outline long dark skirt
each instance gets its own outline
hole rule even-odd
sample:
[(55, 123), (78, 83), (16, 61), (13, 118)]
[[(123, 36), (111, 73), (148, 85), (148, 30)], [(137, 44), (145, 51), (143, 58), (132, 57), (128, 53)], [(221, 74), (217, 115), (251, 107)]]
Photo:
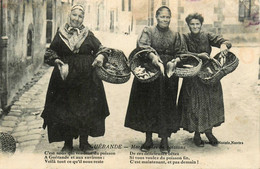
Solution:
[(213, 85), (207, 85), (201, 82), (197, 76), (193, 78), (185, 78), (183, 81), (182, 87), (178, 104), (179, 104), (179, 111), (182, 113), (181, 126), (185, 130), (192, 132), (196, 131), (202, 133), (209, 129), (218, 126), (224, 122), (224, 108), (222, 88), (221, 83), (219, 82)]
[(149, 132), (158, 133), (160, 137), (170, 137), (172, 133), (179, 131), (180, 114), (177, 112), (176, 101), (178, 85), (178, 78), (176, 77), (169, 78), (161, 76), (153, 82), (147, 83), (141, 83), (135, 78), (133, 82), (132, 87), (129, 103), (126, 116), (125, 122), (125, 126), (138, 131), (143, 132)]
[(61, 78), (60, 73), (57, 67), (54, 68), (50, 81), (47, 93), (45, 107), (42, 116), (44, 119), (44, 127), (46, 127), (47, 125), (49, 142), (63, 141), (75, 137), (82, 134), (94, 137), (103, 136), (105, 131), (105, 119), (109, 114), (106, 98), (102, 81), (98, 79), (91, 65), (93, 59), (83, 56), (68, 59), (69, 69), (69, 73), (67, 78), (64, 82)]

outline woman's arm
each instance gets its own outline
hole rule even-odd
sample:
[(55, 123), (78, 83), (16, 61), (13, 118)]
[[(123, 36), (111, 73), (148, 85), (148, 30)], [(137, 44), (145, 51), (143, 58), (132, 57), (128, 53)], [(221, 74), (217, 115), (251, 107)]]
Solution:
[(155, 48), (154, 50), (151, 46), (152, 36), (152, 28), (150, 27), (145, 27), (140, 35), (137, 40), (137, 46), (138, 50), (145, 50), (149, 51), (147, 53), (148, 58), (149, 56), (149, 55), (151, 52), (155, 54), (156, 54)]
[(105, 47), (104, 47), (98, 39), (94, 36), (93, 32), (89, 31), (89, 35), (91, 39), (91, 41), (93, 52), (94, 57), (95, 55), (95, 59), (93, 63), (92, 62), (92, 66), (96, 66), (100, 67), (102, 66), (105, 59), (107, 59), (107, 55), (104, 53), (100, 54), (102, 53), (98, 54), (98, 53), (103, 50), (107, 48)]
[(208, 33), (208, 37), (210, 45), (216, 47), (220, 48), (220, 52), (225, 55), (226, 55), (229, 50), (232, 46), (231, 42), (226, 39), (225, 40), (222, 36), (213, 34), (214, 33)]
[(52, 42), (51, 43), (50, 47), (46, 49), (46, 51), (44, 55), (44, 62), (49, 65), (51, 66), (55, 66), (56, 63), (60, 64), (64, 63), (60, 60), (60, 57), (57, 53), (60, 47), (59, 42), (59, 37), (58, 33), (57, 33), (54, 38)]
[(155, 66), (159, 67), (160, 70), (163, 75), (164, 75), (164, 67), (160, 58), (157, 54), (156, 50), (151, 47), (151, 43), (152, 39), (151, 40), (152, 34), (152, 28), (150, 27), (145, 27), (142, 32), (140, 36), (138, 38), (137, 42), (137, 46), (138, 50), (147, 50), (147, 54), (144, 56), (149, 58)]

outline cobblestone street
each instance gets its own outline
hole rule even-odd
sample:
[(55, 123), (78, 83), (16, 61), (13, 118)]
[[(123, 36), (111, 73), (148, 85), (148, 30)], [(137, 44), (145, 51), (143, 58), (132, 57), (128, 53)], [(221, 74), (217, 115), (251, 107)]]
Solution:
[(46, 74), (31, 88), (22, 95), (19, 100), (15, 102), (10, 111), (1, 121), (1, 126), (0, 131), (9, 133), (16, 139), (17, 145), (17, 152), (32, 152), (35, 150), (36, 146), (40, 141), (44, 134), (42, 127), (42, 119), (40, 115), (44, 107), (45, 97), (52, 68), (49, 68)]
[[(223, 79), (222, 81), (224, 96), (226, 122), (221, 126), (215, 129), (214, 132), (220, 141), (231, 141), (242, 142), (243, 144), (230, 145), (220, 144), (217, 148), (206, 144), (204, 148), (198, 148), (193, 145), (192, 138), (193, 134), (180, 130), (177, 134), (173, 134), (168, 143), (172, 146), (182, 146), (186, 149), (172, 149), (172, 151), (187, 155), (206, 164), (210, 167), (215, 167), (216, 161), (221, 160), (225, 157), (225, 160), (218, 164), (219, 168), (228, 168), (233, 165), (243, 168), (249, 165), (253, 165), (256, 167), (259, 163), (259, 108), (260, 95), (259, 86), (257, 87), (258, 68), (259, 51), (257, 47), (253, 48), (251, 47), (241, 48), (235, 47), (230, 50), (240, 58), (240, 64), (236, 71)], [(38, 157), (33, 164), (44, 163), (44, 151), (59, 151), (63, 145), (63, 142), (49, 144), (47, 140), (47, 131), (42, 129), (43, 120), (40, 116), (44, 107), (45, 97), (50, 77), (52, 70), (51, 66), (39, 81), (27, 91), (15, 102), (10, 111), (0, 122), (0, 131), (9, 133), (16, 139), (17, 149), (15, 154), (6, 165), (11, 164), (11, 159), (20, 158), (25, 153), (33, 153)], [(108, 103), (111, 114), (106, 121), (106, 132), (104, 137), (94, 138), (90, 138), (90, 143), (95, 145), (104, 144), (121, 144), (126, 148), (119, 150), (114, 150), (118, 155), (106, 158), (108, 159), (113, 158), (112, 162), (106, 159), (105, 163), (111, 163), (118, 160), (124, 161), (129, 164), (129, 151), (139, 152), (139, 149), (131, 149), (131, 145), (141, 145), (144, 140), (144, 134), (129, 129), (124, 127), (124, 122), (133, 76), (127, 83), (119, 85), (110, 84), (104, 82)], [(123, 50), (127, 56), (135, 46), (136, 36), (130, 36), (122, 35), (114, 37), (111, 35), (102, 35), (97, 33), (97, 36), (103, 44), (105, 46), (117, 48)], [(79, 152), (78, 145), (78, 140), (74, 140), (74, 150)], [(159, 139), (154, 134), (155, 145), (159, 145)], [(159, 149), (154, 149), (153, 152), (159, 152)], [(110, 43), (111, 38), (116, 43)], [(206, 140), (205, 135), (201, 139)], [(27, 160), (34, 159), (33, 156)], [(234, 165), (234, 157), (236, 161)], [(218, 49), (213, 52), (218, 52)], [(26, 165), (21, 168), (26, 168)]]

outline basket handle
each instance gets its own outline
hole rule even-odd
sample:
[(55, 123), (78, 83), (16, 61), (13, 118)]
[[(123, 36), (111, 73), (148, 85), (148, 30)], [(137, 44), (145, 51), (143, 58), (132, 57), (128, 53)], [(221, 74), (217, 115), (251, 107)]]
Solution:
[(129, 62), (127, 58), (123, 52), (123, 51), (116, 49), (110, 48), (107, 48), (103, 49), (96, 54), (97, 55), (103, 53), (108, 54), (108, 55), (112, 53), (114, 51), (118, 51), (122, 53), (123, 53), (124, 59), (128, 67), (130, 67), (130, 66)]
[(176, 58), (179, 57), (182, 61), (182, 58), (187, 59), (185, 58), (192, 57), (196, 59), (199, 59), (195, 54), (191, 53), (186, 53), (184, 54), (178, 54), (177, 53)]
[(139, 54), (140, 56), (141, 53), (148, 52), (153, 52), (158, 56), (159, 56), (156, 50), (146, 49), (142, 49), (144, 50), (141, 50), (136, 53), (135, 54), (130, 60), (130, 65), (133, 61), (133, 60), (137, 58)]
[(106, 48), (102, 49), (98, 52), (97, 52), (96, 56), (102, 53), (110, 54), (111, 53), (113, 49), (111, 48)]
[(141, 50), (136, 53), (133, 57), (133, 58), (138, 56), (140, 54), (146, 52), (155, 52), (155, 54), (159, 56), (157, 52), (155, 51), (157, 50), (145, 49), (143, 50)]

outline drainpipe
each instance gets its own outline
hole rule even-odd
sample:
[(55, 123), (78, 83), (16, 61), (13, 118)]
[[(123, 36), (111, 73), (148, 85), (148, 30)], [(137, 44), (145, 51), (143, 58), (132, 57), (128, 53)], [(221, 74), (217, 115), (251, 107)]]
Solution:
[(7, 91), (8, 83), (7, 68), (8, 64), (7, 59), (7, 54), (8, 38), (6, 35), (6, 23), (7, 16), (6, 18), (7, 10), (7, 0), (0, 0), (1, 4), (1, 17), (0, 34), (0, 38), (1, 36), (0, 43), (0, 85), (0, 95), (1, 107), (4, 111), (7, 107), (8, 101), (8, 89)]

